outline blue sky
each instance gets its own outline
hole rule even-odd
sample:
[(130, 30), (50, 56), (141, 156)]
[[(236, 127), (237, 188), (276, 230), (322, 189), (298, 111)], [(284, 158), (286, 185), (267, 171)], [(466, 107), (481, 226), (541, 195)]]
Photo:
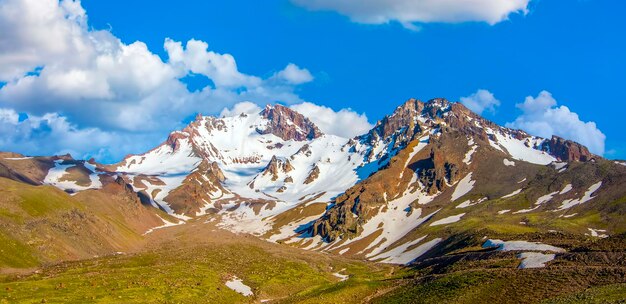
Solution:
[[(126, 45), (141, 41), (165, 62), (169, 59), (163, 43), (166, 38), (184, 43), (191, 39), (205, 41), (209, 50), (222, 54), (232, 54), (241, 73), (256, 76), (278, 93), (252, 101), (263, 103), (278, 100), (287, 103), (310, 102), (336, 109), (349, 108), (358, 113), (365, 113), (372, 124), (411, 96), (424, 100), (436, 97), (444, 97), (456, 101), (481, 89), (488, 90), (500, 102), (494, 111), (483, 111), (484, 116), (500, 124), (513, 123), (521, 116), (527, 120), (510, 126), (529, 126), (530, 114), (517, 107), (529, 95), (540, 101), (542, 90), (549, 91), (555, 102), (568, 108), (567, 117), (576, 112), (580, 121), (578, 125), (565, 122), (554, 130), (566, 136), (579, 131), (568, 130), (592, 121), (606, 137), (605, 157), (626, 159), (626, 135), (621, 124), (626, 111), (624, 86), (626, 81), (626, 21), (620, 14), (626, 6), (622, 1), (594, 0), (581, 1), (551, 0), (531, 0), (525, 14), (514, 12), (501, 22), (415, 22), (407, 26), (393, 20), (380, 23), (361, 20), (339, 9), (317, 10), (302, 4), (307, 0), (229, 1), (181, 1), (177, 3), (160, 1), (82, 0), (88, 19), (88, 29), (108, 30)], [(94, 123), (84, 117), (96, 114), (101, 110), (84, 113), (67, 108), (47, 106), (45, 113), (55, 112), (77, 129), (93, 129), (110, 134), (98, 141), (104, 148), (111, 137), (122, 136), (115, 123)], [(128, 145), (128, 151), (105, 152), (77, 150), (86, 155), (99, 155), (112, 161), (124, 153), (137, 152), (156, 144), (168, 134), (164, 129), (181, 126), (169, 122), (163, 129), (153, 128), (148, 131), (128, 128), (129, 132), (146, 140), (138, 145)], [(287, 86), (270, 84), (289, 62), (310, 73), (314, 80)], [(235, 102), (235, 98), (214, 106), (190, 106), (187, 118), (196, 111), (215, 115)], [(0, 94), (0, 107), (41, 117), (40, 106), (26, 107), (2, 99)], [(180, 77), (191, 92), (213, 82), (202, 76)]]

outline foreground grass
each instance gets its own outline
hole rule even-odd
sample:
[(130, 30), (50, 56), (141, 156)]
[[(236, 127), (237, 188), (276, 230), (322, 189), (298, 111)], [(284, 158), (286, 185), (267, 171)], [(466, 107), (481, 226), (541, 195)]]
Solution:
[[(130, 256), (120, 255), (78, 262), (66, 263), (43, 269), (38, 273), (23, 277), (7, 276), (0, 278), (0, 301), (10, 303), (59, 303), (84, 303), (88, 302), (111, 303), (243, 303), (271, 300), (275, 302), (331, 302), (356, 303), (388, 285), (383, 279), (393, 268), (389, 266), (379, 266), (346, 260), (338, 261), (328, 258), (297, 259), (279, 251), (270, 252), (255, 245), (230, 245), (221, 246), (204, 246), (179, 250), (151, 252)], [(235, 275), (253, 290), (255, 296), (245, 297), (223, 285)], [(340, 271), (351, 276), (348, 280), (341, 282), (333, 274)]]
[(602, 286), (590, 288), (582, 292), (576, 294), (570, 295), (548, 300), (545, 301), (546, 304), (579, 304), (585, 303), (592, 304), (622, 303), (626, 303), (626, 284), (614, 284), (612, 285)]

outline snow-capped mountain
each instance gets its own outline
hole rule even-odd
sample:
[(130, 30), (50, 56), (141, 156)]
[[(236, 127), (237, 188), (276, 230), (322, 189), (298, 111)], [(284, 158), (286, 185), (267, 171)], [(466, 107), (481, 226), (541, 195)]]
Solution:
[(182, 130), (171, 133), (166, 142), (144, 154), (128, 156), (119, 164), (104, 166), (96, 163), (59, 158), (51, 161), (42, 182), (72, 192), (96, 189), (121, 178), (145, 201), (179, 219), (179, 225), (195, 217), (207, 217), (229, 230), (254, 234), (271, 241), (290, 244), (304, 248), (358, 256), (373, 260), (395, 263), (407, 263), (445, 244), (458, 223), (484, 226), (486, 217), (501, 218), (520, 226), (528, 213), (540, 212), (547, 218), (568, 219), (574, 217), (585, 204), (601, 196), (607, 201), (625, 195), (619, 184), (625, 175), (626, 167), (591, 154), (584, 146), (556, 137), (545, 139), (496, 125), (471, 112), (461, 104), (439, 99), (423, 102), (411, 98), (367, 133), (353, 138), (343, 138), (322, 133), (310, 119), (282, 105), (268, 106), (259, 113), (242, 113), (227, 117), (199, 116)]

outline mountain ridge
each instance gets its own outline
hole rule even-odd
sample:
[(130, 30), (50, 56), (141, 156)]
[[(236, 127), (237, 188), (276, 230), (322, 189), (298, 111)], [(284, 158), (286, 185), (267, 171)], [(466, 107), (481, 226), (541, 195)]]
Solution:
[[(324, 134), (309, 118), (283, 105), (267, 106), (258, 113), (241, 113), (221, 118), (199, 115), (182, 130), (171, 132), (166, 141), (145, 153), (128, 156), (117, 164), (107, 165), (74, 160), (69, 156), (47, 159), (49, 173), (38, 183), (54, 185), (72, 193), (101, 188), (121, 177), (137, 194), (143, 203), (161, 209), (183, 223), (197, 217), (215, 217), (221, 227), (236, 232), (251, 233), (268, 240), (286, 242), (298, 247), (366, 257), (380, 260), (381, 254), (416, 245), (425, 237), (415, 235), (430, 225), (454, 203), (477, 191), (474, 187), (484, 183), (495, 189), (461, 203), (464, 210), (523, 195), (538, 181), (535, 175), (550, 167), (556, 177), (576, 164), (610, 164), (621, 173), (619, 164), (591, 154), (583, 145), (554, 136), (549, 140), (532, 136), (523, 131), (502, 127), (473, 113), (461, 104), (437, 98), (426, 102), (411, 98), (383, 118), (367, 133), (350, 139)], [(563, 195), (574, 208), (597, 196), (605, 188), (581, 182), (569, 186), (572, 196)], [(413, 261), (408, 256), (419, 253), (408, 249), (399, 253), (399, 260), (387, 255), (385, 261)], [(462, 220), (466, 213), (441, 220), (449, 225)], [(492, 179), (483, 168), (491, 168), (491, 174), (502, 175), (502, 180)], [(525, 209), (531, 212), (543, 210), (543, 203)], [(387, 222), (386, 217), (405, 223), (403, 227)], [(378, 228), (367, 228), (372, 219), (378, 221)], [(547, 191), (543, 200), (549, 201), (556, 195)], [(514, 182), (507, 175), (510, 170), (517, 171)], [(0, 172), (15, 179), (10, 168)], [(356, 241), (359, 250), (346, 246)], [(324, 210), (317, 209), (320, 204), (328, 205)], [(291, 214), (298, 209), (303, 216)], [(392, 207), (401, 212), (388, 212)], [(293, 218), (285, 222), (287, 213)]]

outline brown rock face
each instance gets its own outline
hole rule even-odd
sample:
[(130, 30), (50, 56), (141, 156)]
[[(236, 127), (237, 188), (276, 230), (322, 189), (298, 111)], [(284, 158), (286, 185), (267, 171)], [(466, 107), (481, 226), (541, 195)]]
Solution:
[(410, 99), (397, 108), (391, 116), (386, 116), (370, 131), (368, 135), (374, 138), (386, 138), (390, 136), (398, 130), (406, 126), (406, 133), (412, 133), (419, 132), (419, 126), (416, 130), (415, 117), (418, 115), (424, 110), (424, 103), (415, 99)]
[(566, 140), (557, 136), (553, 136), (550, 140), (545, 142), (542, 147), (543, 150), (546, 151), (561, 161), (565, 161), (568, 162), (573, 161), (586, 162), (591, 160), (593, 156), (585, 146), (569, 140)]
[(264, 170), (262, 174), (263, 176), (268, 175), (272, 176), (272, 181), (276, 181), (278, 179), (278, 175), (281, 171), (285, 173), (292, 171), (294, 168), (289, 161), (290, 160), (285, 160), (279, 159), (275, 156), (273, 156), (271, 160), (268, 164)]
[(181, 132), (172, 132), (168, 137), (166, 141), (166, 144), (170, 146), (173, 150), (177, 150), (178, 148), (179, 143), (178, 141), (182, 139), (184, 139), (188, 137), (189, 136)]
[(319, 166), (315, 165), (307, 177), (304, 182), (304, 184), (309, 184), (316, 180), (319, 176), (320, 172)]
[(185, 215), (193, 216), (207, 203), (215, 201), (211, 197), (210, 193), (218, 192), (223, 193), (229, 193), (221, 184), (225, 179), (224, 175), (217, 163), (203, 160), (196, 171), (186, 177), (181, 186), (171, 191), (164, 199), (176, 213), (187, 214)]
[(256, 130), (261, 134), (273, 134), (284, 140), (291, 140), (302, 141), (316, 139), (324, 134), (307, 118), (301, 114), (281, 105), (276, 105), (274, 106), (268, 106), (260, 113), (263, 117), (269, 120), (268, 126), (264, 130), (258, 129)]

